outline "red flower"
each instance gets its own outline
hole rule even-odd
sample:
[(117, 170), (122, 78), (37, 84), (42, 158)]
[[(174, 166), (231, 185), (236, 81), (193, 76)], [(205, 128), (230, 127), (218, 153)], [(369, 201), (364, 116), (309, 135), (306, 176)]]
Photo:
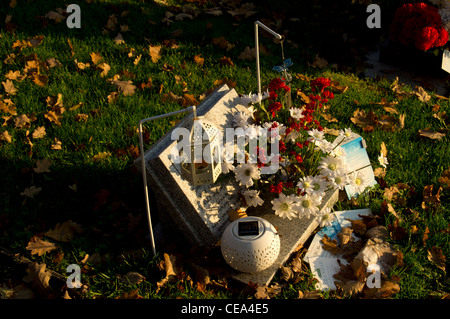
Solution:
[(272, 193), (275, 193), (280, 194), (282, 192), (283, 184), (284, 183), (280, 182), (276, 185), (272, 185), (269, 187), (269, 191)]
[[(325, 88), (331, 85), (331, 81), (327, 78), (321, 77), (318, 78), (313, 80), (311, 80), (310, 84), (312, 88), (312, 89), (316, 89), (316, 88), (322, 93)], [(320, 100), (320, 97), (319, 98)]]
[(274, 91), (270, 91), (269, 94), (268, 100), (274, 100), (278, 97), (278, 93), (277, 95)]
[(282, 104), (279, 102), (274, 102), (270, 104), (268, 108), (268, 111), (271, 112), (273, 118), (274, 116), (275, 118), (275, 113), (279, 111), (282, 107)]
[(390, 36), (393, 41), (398, 41), (407, 46), (413, 45), (418, 49), (425, 51), (433, 47), (439, 47), (445, 45), (448, 41), (448, 33), (441, 27), (442, 21), (437, 8), (433, 6), (423, 3), (417, 3), (413, 4), (405, 4), (396, 10), (395, 17), (390, 29)]
[(417, 49), (421, 50), (426, 51), (432, 47), (433, 47), (436, 40), (438, 40), (439, 36), (438, 32), (435, 28), (431, 27), (425, 27), (417, 33), (415, 37), (414, 44), (415, 45)]

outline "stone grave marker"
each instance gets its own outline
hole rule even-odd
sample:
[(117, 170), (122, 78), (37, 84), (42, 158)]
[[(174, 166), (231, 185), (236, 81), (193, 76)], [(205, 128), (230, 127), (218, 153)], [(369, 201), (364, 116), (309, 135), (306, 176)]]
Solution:
[[(203, 185), (194, 187), (181, 177), (179, 165), (171, 160), (170, 154), (177, 141), (171, 141), (171, 133), (173, 129), (184, 126), (188, 121), (192, 121), (191, 113), (145, 152), (145, 164), (149, 187), (154, 192), (160, 218), (164, 222), (168, 216), (172, 224), (175, 224), (187, 240), (196, 245), (208, 245), (217, 243), (220, 239), (224, 230), (230, 222), (228, 213), (231, 209), (239, 208), (240, 200), (238, 193), (239, 187), (234, 178), (218, 181), (212, 185)], [(270, 201), (266, 200), (264, 206), (246, 209), (248, 214), (264, 218), (276, 227), (280, 235), (281, 246), (279, 255), (275, 263), (266, 270), (253, 274), (235, 272), (234, 278), (246, 284), (250, 281), (259, 285), (268, 285), (279, 268), (299, 245), (305, 242), (319, 224), (315, 218), (290, 220), (281, 218), (275, 215), (272, 209)], [(197, 114), (214, 123), (224, 133), (226, 128), (233, 128), (233, 116), (235, 112), (245, 110), (247, 106), (240, 104), (239, 96), (234, 89), (229, 89), (226, 84), (217, 89), (201, 103), (197, 107)], [(328, 192), (322, 206), (333, 206), (338, 198), (338, 190)], [(136, 167), (141, 170), (140, 157), (135, 162)], [(228, 266), (224, 260), (224, 268)]]

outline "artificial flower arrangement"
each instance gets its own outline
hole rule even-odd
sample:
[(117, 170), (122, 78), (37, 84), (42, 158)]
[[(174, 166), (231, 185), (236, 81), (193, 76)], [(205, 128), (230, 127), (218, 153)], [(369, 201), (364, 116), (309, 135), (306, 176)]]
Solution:
[[(418, 50), (426, 51), (432, 48), (437, 48), (446, 45), (449, 39), (448, 29), (446, 30), (444, 26), (450, 27), (450, 5), (448, 0), (444, 0), (446, 9), (440, 10), (436, 7), (422, 3), (407, 3), (397, 9), (390, 30), (390, 38), (395, 42), (399, 42), (407, 46), (414, 45)], [(446, 17), (447, 21), (442, 20), (440, 12), (448, 14)]]
[[(363, 177), (357, 173), (349, 174), (344, 151), (340, 146), (326, 140), (324, 130), (319, 121), (320, 111), (328, 101), (335, 97), (330, 88), (331, 80), (321, 77), (309, 81), (311, 92), (308, 97), (309, 101), (301, 107), (291, 106), (286, 97), (292, 91), (287, 81), (280, 76), (270, 81), (267, 92), (262, 96), (254, 95), (242, 96), (242, 102), (248, 104), (247, 112), (236, 112), (233, 119), (234, 125), (243, 129), (246, 140), (246, 161), (239, 163), (223, 163), (223, 173), (233, 172), (235, 179), (242, 188), (241, 195), (243, 208), (262, 206), (269, 199), (274, 213), (284, 219), (317, 217), (321, 226), (331, 224), (332, 217), (330, 208), (321, 209), (321, 205), (327, 191), (338, 189), (343, 190), (346, 185), (352, 184), (359, 194), (365, 190)], [(280, 165), (274, 174), (260, 174), (272, 150), (257, 148), (257, 160), (250, 161), (250, 151), (251, 139), (261, 138), (265, 134), (270, 143), (278, 142), (279, 155), (273, 155)], [(350, 139), (354, 133), (348, 128), (339, 133)]]

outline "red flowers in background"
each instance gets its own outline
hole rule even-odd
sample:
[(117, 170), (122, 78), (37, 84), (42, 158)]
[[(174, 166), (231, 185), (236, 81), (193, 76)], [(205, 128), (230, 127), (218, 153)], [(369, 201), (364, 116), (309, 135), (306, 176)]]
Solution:
[(425, 51), (431, 48), (443, 46), (448, 42), (449, 38), (448, 32), (443, 28), (441, 18), (436, 7), (422, 3), (408, 3), (397, 9), (395, 15), (390, 31), (390, 36), (393, 41), (398, 41), (407, 46), (414, 45), (417, 49)]

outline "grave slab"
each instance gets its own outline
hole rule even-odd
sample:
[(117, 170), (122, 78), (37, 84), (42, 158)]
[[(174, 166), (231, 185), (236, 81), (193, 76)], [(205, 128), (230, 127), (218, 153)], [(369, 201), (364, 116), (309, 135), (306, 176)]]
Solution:
[[(192, 121), (192, 114), (189, 114), (150, 148), (144, 153), (145, 164), (149, 187), (154, 192), (161, 221), (169, 219), (171, 224), (175, 224), (187, 240), (192, 244), (201, 246), (215, 244), (219, 241), (225, 228), (230, 224), (228, 213), (231, 209), (238, 208), (241, 202), (238, 193), (239, 186), (234, 178), (220, 180), (211, 185), (192, 186), (181, 177), (179, 165), (173, 162), (170, 157), (171, 150), (176, 145), (176, 141), (171, 141), (171, 133), (175, 128), (184, 126), (188, 121)], [(272, 209), (270, 201), (266, 200), (265, 205), (254, 209), (247, 209), (247, 214), (264, 218), (276, 227), (280, 235), (281, 246), (278, 258), (274, 264), (266, 270), (253, 274), (235, 272), (234, 278), (246, 284), (250, 281), (259, 285), (268, 285), (281, 265), (287, 261), (291, 254), (298, 246), (306, 241), (318, 225), (317, 219), (283, 219), (275, 215)], [(225, 85), (217, 89), (201, 103), (197, 107), (197, 114), (214, 123), (224, 132), (226, 128), (233, 128), (232, 120), (234, 112), (246, 110), (246, 106), (241, 104), (239, 97), (235, 90)], [(333, 206), (338, 198), (338, 191), (328, 191), (323, 206)], [(136, 169), (141, 170), (140, 157), (135, 162)]]

